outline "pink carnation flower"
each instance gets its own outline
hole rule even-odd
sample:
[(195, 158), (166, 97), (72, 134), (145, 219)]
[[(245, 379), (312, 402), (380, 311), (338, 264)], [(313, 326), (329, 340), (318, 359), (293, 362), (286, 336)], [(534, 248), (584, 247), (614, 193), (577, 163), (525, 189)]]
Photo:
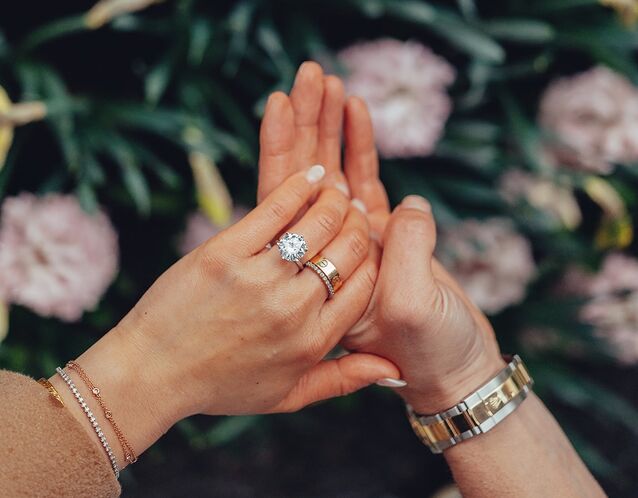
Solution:
[(92, 216), (83, 211), (75, 197), (63, 195), (49, 195), (40, 198), (28, 193), (24, 193), (7, 199), (3, 202), (0, 220), (0, 299), (27, 307), (42, 316), (53, 316), (66, 321), (77, 321), (84, 311), (93, 309), (115, 276), (118, 266), (118, 250), (117, 235), (105, 213), (98, 213)]
[(418, 42), (381, 39), (376, 41), (360, 43), (343, 50), (338, 54), (339, 61), (347, 71), (345, 82), (348, 92), (362, 97), (368, 104), (374, 126), (376, 142), (381, 156), (394, 157), (426, 156), (432, 152), (443, 131), (444, 125), (451, 110), (451, 101), (444, 89), (454, 81), (455, 71), (445, 60), (433, 54), (431, 50)]
[(242, 207), (235, 207), (231, 221), (226, 227), (220, 227), (213, 224), (204, 214), (199, 211), (190, 214), (187, 219), (186, 228), (183, 233), (178, 244), (178, 249), (180, 254), (184, 255), (190, 252), (204, 242), (229, 226), (237, 222), (245, 216), (250, 211), (246, 208)]
[(573, 77), (563, 78), (551, 84), (541, 99), (539, 121), (546, 129), (555, 134), (558, 142), (547, 149), (549, 160), (576, 169), (594, 173), (611, 173), (614, 163), (626, 163), (638, 160), (638, 90), (625, 78), (605, 67), (596, 67)]
[(467, 220), (442, 233), (438, 251), (440, 260), (462, 287), (477, 306), (487, 313), (496, 313), (513, 304), (521, 302), (525, 298), (527, 286), (535, 274), (535, 267), (530, 244), (527, 239), (514, 231), (508, 220), (495, 218), (484, 221)]
[(594, 334), (608, 344), (611, 352), (621, 364), (638, 364), (638, 260), (619, 253), (612, 253), (606, 257), (600, 271), (593, 275), (574, 268), (567, 274), (564, 288), (588, 299), (580, 311), (580, 319), (594, 328)]

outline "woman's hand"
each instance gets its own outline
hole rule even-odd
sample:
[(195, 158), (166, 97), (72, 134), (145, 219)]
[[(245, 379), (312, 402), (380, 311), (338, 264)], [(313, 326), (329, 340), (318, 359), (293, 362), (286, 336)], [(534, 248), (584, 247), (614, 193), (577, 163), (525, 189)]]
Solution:
[[(433, 256), (436, 238), (436, 229), (429, 204), (422, 198), (410, 196), (391, 214), (386, 192), (378, 176), (379, 167), (370, 117), (364, 102), (354, 96), (345, 101), (345, 172), (352, 195), (366, 206), (373, 236), (383, 245), (383, 251), (377, 247), (358, 270), (377, 283), (365, 315), (350, 331), (341, 343), (350, 350), (372, 352), (392, 360), (400, 368), (407, 385), (397, 391), (418, 411), (429, 413), (447, 408), (475, 389), (504, 365), (490, 324)], [(318, 64), (304, 63), (300, 69), (290, 97), (277, 92), (269, 100), (261, 129), (260, 188), (262, 195), (293, 171), (300, 158), (292, 146), (296, 137), (303, 135), (308, 143), (316, 144), (314, 158), (331, 157), (331, 174), (341, 179), (339, 127), (343, 119), (334, 109), (338, 102), (344, 102), (342, 85), (335, 76), (324, 76)]]
[[(240, 222), (214, 237), (177, 262), (159, 278), (118, 326), (77, 360), (102, 391), (121, 428), (129, 435), (134, 449), (140, 453), (178, 420), (194, 413), (219, 414), (271, 413), (292, 411), (319, 400), (349, 393), (385, 377), (398, 377), (399, 371), (388, 361), (370, 354), (354, 354), (323, 362), (323, 358), (362, 315), (370, 298), (373, 283), (357, 269), (368, 253), (368, 225), (364, 214), (353, 206), (343, 193), (333, 188), (319, 189), (325, 168), (316, 166), (291, 176)], [(277, 249), (265, 250), (266, 245), (289, 226), (300, 210), (316, 195), (316, 201), (289, 230), (304, 235), (308, 245), (307, 260), (320, 251), (338, 263), (345, 283), (337, 297), (329, 301), (324, 284), (313, 271), (299, 271), (295, 263), (282, 260)]]

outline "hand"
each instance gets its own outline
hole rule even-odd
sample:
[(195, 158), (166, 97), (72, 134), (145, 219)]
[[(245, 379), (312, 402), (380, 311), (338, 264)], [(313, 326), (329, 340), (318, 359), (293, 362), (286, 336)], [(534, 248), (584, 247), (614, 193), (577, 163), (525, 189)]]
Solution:
[[(370, 298), (370, 282), (356, 270), (368, 251), (368, 228), (365, 216), (338, 189), (319, 189), (325, 170), (319, 165), (291, 176), (240, 222), (214, 237), (177, 262), (159, 278), (118, 326), (77, 360), (101, 390), (138, 454), (177, 421), (191, 414), (239, 414), (295, 411), (312, 402), (353, 392), (383, 377), (396, 377), (400, 374), (392, 363), (370, 354), (351, 354), (335, 360), (322, 360), (361, 316)], [(317, 200), (290, 230), (305, 235), (309, 250), (305, 257), (312, 257), (320, 250), (338, 262), (346, 282), (337, 299), (327, 300), (327, 290), (317, 275), (310, 271), (299, 272), (296, 264), (282, 260), (277, 249), (264, 250), (267, 243), (288, 227), (301, 208), (316, 195)], [(84, 413), (77, 416), (86, 423)]]
[[(378, 176), (379, 167), (370, 117), (364, 101), (351, 96), (345, 104), (345, 172), (352, 194), (366, 206), (372, 231), (383, 246), (383, 250), (372, 250), (370, 258), (359, 267), (376, 285), (366, 313), (341, 342), (349, 350), (371, 352), (392, 360), (400, 368), (407, 385), (398, 391), (418, 412), (431, 413), (450, 407), (478, 387), (504, 365), (490, 324), (433, 256), (436, 238), (436, 229), (429, 204), (422, 198), (409, 196), (391, 215), (386, 192)], [(333, 160), (331, 174), (338, 178), (340, 144), (335, 130), (341, 119), (333, 110), (336, 101), (343, 101), (339, 95), (342, 87), (336, 78), (324, 76), (319, 66), (313, 63), (303, 63), (289, 99), (283, 94), (273, 94), (267, 105), (261, 131), (260, 190), (263, 195), (287, 174), (294, 172), (298, 163), (295, 150), (289, 146), (297, 135), (304, 134), (308, 143), (317, 143), (315, 157), (328, 149)], [(331, 129), (329, 141), (321, 129)]]

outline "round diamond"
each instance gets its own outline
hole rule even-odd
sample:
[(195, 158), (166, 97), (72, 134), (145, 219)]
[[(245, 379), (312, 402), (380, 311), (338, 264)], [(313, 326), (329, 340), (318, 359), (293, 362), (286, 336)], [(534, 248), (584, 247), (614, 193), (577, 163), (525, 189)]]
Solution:
[(285, 233), (279, 240), (277, 243), (278, 248), (282, 259), (293, 262), (301, 260), (307, 251), (307, 245), (305, 239), (300, 235), (292, 233)]

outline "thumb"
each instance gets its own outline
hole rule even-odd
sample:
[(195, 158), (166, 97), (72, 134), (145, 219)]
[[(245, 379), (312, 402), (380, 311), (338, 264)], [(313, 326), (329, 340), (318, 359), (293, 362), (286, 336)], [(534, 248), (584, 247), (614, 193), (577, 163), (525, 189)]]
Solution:
[(312, 403), (339, 396), (344, 396), (361, 389), (382, 379), (400, 379), (400, 372), (396, 366), (388, 360), (372, 354), (360, 353), (352, 353), (334, 360), (325, 360), (311, 368), (298, 382), (288, 395), (273, 411), (278, 412), (289, 412), (296, 411)]
[(416, 288), (423, 288), (423, 284), (432, 281), (432, 264), (433, 254), (436, 244), (436, 228), (430, 205), (427, 200), (419, 196), (413, 195), (406, 197), (403, 201), (393, 212), (388, 222), (383, 239), (383, 254), (379, 277), (380, 281), (396, 283), (396, 287), (392, 285), (390, 291), (395, 289), (410, 292)]

